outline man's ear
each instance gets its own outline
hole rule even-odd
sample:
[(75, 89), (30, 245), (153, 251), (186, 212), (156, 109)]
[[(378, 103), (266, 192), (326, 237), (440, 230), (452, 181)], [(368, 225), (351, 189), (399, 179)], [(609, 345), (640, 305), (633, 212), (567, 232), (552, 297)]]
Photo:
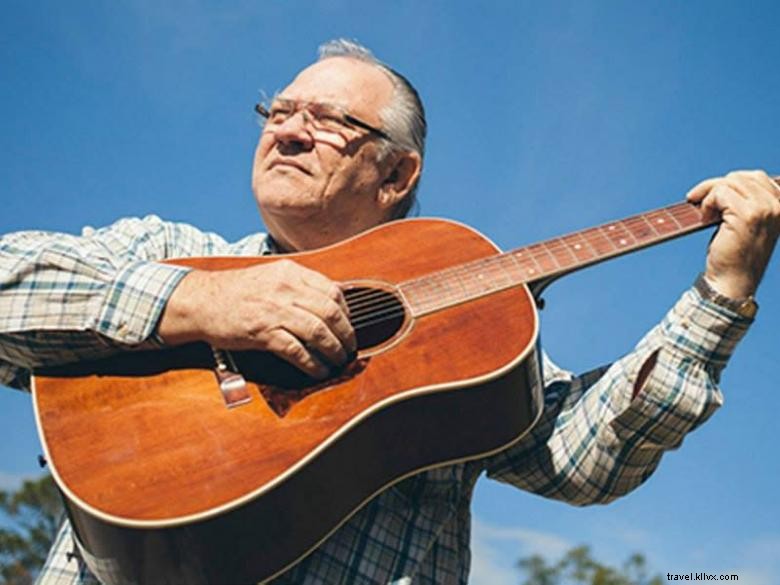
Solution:
[(380, 205), (386, 209), (394, 208), (409, 192), (418, 179), (421, 171), (421, 159), (419, 154), (415, 152), (404, 152), (389, 158), (394, 161), (385, 171), (385, 178), (379, 190), (378, 196)]

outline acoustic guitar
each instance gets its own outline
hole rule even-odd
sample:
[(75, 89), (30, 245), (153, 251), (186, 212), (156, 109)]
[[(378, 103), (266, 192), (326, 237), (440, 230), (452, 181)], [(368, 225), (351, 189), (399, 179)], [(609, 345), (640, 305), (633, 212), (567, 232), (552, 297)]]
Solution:
[[(697, 207), (682, 203), (503, 253), (475, 230), (451, 221), (424, 219), (396, 220), (328, 248), (285, 256), (342, 284), (359, 344), (357, 359), (325, 381), (313, 380), (269, 352), (224, 352), (199, 343), (152, 352), (126, 352), (107, 359), (35, 371), (33, 380), (34, 408), (45, 455), (64, 500), (82, 557), (98, 578), (109, 585), (129, 583), (254, 583), (273, 578), (310, 552), (374, 496), (392, 484), (423, 470), (491, 455), (517, 442), (533, 425), (542, 410), (542, 375), (538, 358), (535, 293), (553, 279), (577, 269), (707, 227)], [(276, 261), (272, 256), (171, 259), (174, 264), (217, 271)]]

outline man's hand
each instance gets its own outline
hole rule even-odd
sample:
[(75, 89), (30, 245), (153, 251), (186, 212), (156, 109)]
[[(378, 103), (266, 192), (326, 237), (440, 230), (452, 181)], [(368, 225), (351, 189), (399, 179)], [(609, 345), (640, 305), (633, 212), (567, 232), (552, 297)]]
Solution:
[(348, 318), (348, 308), (339, 286), (321, 274), (303, 267), (289, 260), (284, 259), (248, 268), (216, 272), (194, 271), (184, 277), (169, 300), (158, 327), (159, 334), (166, 342), (174, 345), (194, 341), (204, 341), (219, 349), (252, 349), (272, 352), (315, 378), (325, 378), (329, 373), (329, 366), (340, 366), (346, 363), (356, 350), (356, 337)]
[(688, 202), (700, 204), (705, 219), (723, 219), (709, 247), (706, 264), (705, 277), (712, 287), (721, 294), (734, 299), (742, 299), (754, 294), (766, 268), (780, 232), (780, 188), (764, 171), (736, 171), (722, 177), (705, 180), (692, 189), (687, 196)]

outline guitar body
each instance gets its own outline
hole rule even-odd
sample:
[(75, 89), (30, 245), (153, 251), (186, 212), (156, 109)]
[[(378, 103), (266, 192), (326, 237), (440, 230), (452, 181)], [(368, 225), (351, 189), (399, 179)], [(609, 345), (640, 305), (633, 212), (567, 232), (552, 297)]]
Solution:
[[(538, 324), (533, 298), (525, 284), (438, 310), (419, 311), (396, 285), (498, 253), (491, 241), (461, 224), (439, 220), (404, 220), (384, 225), (329, 248), (285, 256), (357, 291), (357, 295), (378, 291), (393, 302), (397, 315), (363, 334), (357, 361), (325, 382), (310, 380), (270, 354), (244, 351), (235, 355), (235, 364), (245, 379), (251, 401), (228, 408), (220, 389), (210, 348), (199, 344), (152, 352), (126, 352), (109, 359), (35, 372), (33, 383), (35, 411), (45, 453), (61, 492), (80, 548), (90, 568), (104, 583), (256, 583), (279, 574), (313, 549), (378, 492), (418, 471), (493, 454), (516, 441), (529, 430), (541, 413), (541, 376), (536, 351)], [(205, 270), (224, 270), (280, 260), (270, 257), (191, 258), (172, 261)]]

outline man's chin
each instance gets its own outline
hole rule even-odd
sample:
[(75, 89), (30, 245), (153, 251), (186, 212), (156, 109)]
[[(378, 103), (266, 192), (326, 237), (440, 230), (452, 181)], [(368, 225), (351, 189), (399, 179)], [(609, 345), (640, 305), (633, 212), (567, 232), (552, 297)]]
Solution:
[(290, 218), (299, 219), (311, 218), (322, 212), (321, 200), (302, 191), (294, 192), (265, 190), (261, 192), (256, 192), (256, 199), (260, 208), (264, 214), (268, 214), (286, 220)]

